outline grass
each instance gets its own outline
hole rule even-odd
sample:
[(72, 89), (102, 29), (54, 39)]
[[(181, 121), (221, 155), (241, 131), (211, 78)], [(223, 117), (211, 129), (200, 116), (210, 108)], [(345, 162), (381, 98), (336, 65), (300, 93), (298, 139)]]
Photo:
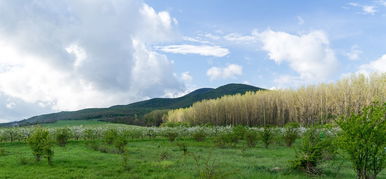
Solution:
[[(154, 139), (152, 140), (138, 140), (132, 141), (127, 144), (130, 170), (123, 169), (121, 156), (117, 154), (103, 153), (90, 149), (81, 141), (72, 141), (65, 148), (57, 147), (54, 148), (55, 153), (53, 161), (53, 166), (49, 166), (46, 161), (35, 162), (28, 146), (21, 143), (6, 143), (0, 144), (0, 148), (5, 149), (5, 154), (0, 157), (0, 178), (42, 178), (198, 178), (201, 171), (213, 171), (218, 174), (225, 174), (220, 178), (271, 178), (288, 179), (309, 178), (309, 176), (299, 172), (292, 172), (287, 171), (288, 161), (294, 159), (295, 149), (275, 144), (266, 149), (261, 142), (257, 147), (249, 149), (245, 149), (242, 144), (231, 148), (220, 148), (214, 147), (212, 141), (196, 142), (192, 140), (182, 140), (187, 146), (189, 153), (185, 155), (176, 144), (182, 141), (170, 142), (165, 139)], [(315, 178), (355, 178), (354, 172), (350, 169), (350, 162), (332, 161), (327, 165), (323, 165), (324, 174)], [(386, 178), (386, 172), (379, 174), (379, 178)], [(342, 168), (339, 173), (336, 173), (338, 167), (342, 162)]]
[(125, 126), (125, 127), (130, 125), (120, 124), (116, 124), (107, 122), (99, 121), (95, 119), (96, 120), (60, 120), (53, 123), (49, 123), (41, 124), (41, 126), (48, 127), (70, 127), (79, 126), (96, 127), (104, 127), (109, 126), (114, 127)]

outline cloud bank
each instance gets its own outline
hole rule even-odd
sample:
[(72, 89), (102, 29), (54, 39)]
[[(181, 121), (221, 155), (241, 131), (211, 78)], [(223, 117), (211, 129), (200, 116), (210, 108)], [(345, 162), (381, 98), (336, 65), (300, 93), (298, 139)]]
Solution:
[[(129, 0), (96, 1), (80, 0), (55, 1), (44, 0), (40, 1), (0, 1), (0, 118), (3, 122), (10, 119), (9, 116), (26, 117), (44, 111), (74, 110), (87, 107), (103, 107), (118, 104), (123, 104), (149, 97), (160, 96), (175, 90), (184, 90), (184, 85), (173, 72), (172, 63), (163, 55), (151, 50), (150, 46), (155, 43), (164, 42), (174, 38), (174, 33), (173, 27), (176, 21), (165, 11), (157, 12), (151, 7), (141, 1)], [(14, 115), (14, 111), (22, 111), (21, 109), (27, 112)], [(31, 111), (27, 109), (35, 109)]]
[(230, 64), (225, 67), (212, 67), (207, 71), (207, 75), (210, 79), (211, 80), (226, 79), (230, 79), (235, 78), (238, 76), (242, 75), (243, 71), (243, 70), (242, 66), (234, 64)]

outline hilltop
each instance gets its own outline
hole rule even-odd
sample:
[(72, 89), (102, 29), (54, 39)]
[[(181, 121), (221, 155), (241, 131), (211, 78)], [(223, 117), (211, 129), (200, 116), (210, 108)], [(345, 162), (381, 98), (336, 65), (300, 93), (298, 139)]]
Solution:
[(175, 98), (155, 98), (125, 105), (118, 105), (105, 108), (89, 108), (76, 111), (66, 111), (35, 116), (24, 120), (2, 124), (0, 126), (18, 126), (31, 125), (45, 123), (52, 123), (61, 120), (102, 120), (108, 122), (114, 122), (139, 125), (145, 124), (141, 117), (150, 112), (156, 110), (162, 110), (182, 108), (191, 106), (193, 103), (207, 99), (215, 99), (226, 95), (243, 94), (249, 91), (265, 90), (263, 88), (242, 84), (228, 84), (214, 89), (215, 88), (202, 88), (194, 91), (181, 97)]

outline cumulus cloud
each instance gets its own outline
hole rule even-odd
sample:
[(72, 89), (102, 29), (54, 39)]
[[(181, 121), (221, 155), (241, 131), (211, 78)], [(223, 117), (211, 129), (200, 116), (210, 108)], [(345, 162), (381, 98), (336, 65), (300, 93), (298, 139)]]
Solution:
[(189, 82), (193, 80), (193, 78), (190, 73), (191, 72), (183, 72), (181, 75), (181, 79), (185, 81), (189, 81)]
[(353, 45), (355, 46), (352, 46), (350, 51), (345, 54), (350, 60), (358, 60), (359, 58), (362, 53), (361, 49), (360, 51), (357, 45)]
[(243, 70), (242, 66), (234, 64), (230, 64), (225, 67), (221, 68), (222, 67), (211, 67), (207, 72), (207, 76), (211, 79), (209, 80), (227, 79), (234, 78), (237, 76), (238, 76), (242, 75), (243, 71)]
[(357, 7), (361, 9), (361, 13), (364, 14), (368, 14), (373, 15), (377, 12), (376, 7), (377, 6), (367, 5), (363, 5), (358, 3), (352, 2), (350, 2), (349, 5), (355, 7)]
[[(171, 63), (166, 56), (153, 51), (149, 48), (153, 43), (164, 42), (175, 37), (173, 27), (176, 21), (165, 11), (157, 12), (151, 7), (140, 1), (128, 0), (96, 1), (80, 0), (58, 1), (43, 0), (41, 1), (4, 1), (0, 3), (0, 95), (4, 97), (0, 104), (12, 104), (12, 108), (8, 108), (4, 105), (0, 106), (0, 119), (4, 120), (8, 116), (3, 111), (17, 109), (19, 104), (28, 107), (42, 109), (35, 111), (60, 110), (74, 110), (87, 107), (104, 107), (116, 104), (124, 104), (149, 97), (160, 96), (171, 92), (184, 90), (184, 85), (173, 72)], [(18, 113), (19, 118), (32, 114)]]
[(329, 47), (329, 41), (325, 33), (321, 31), (314, 31), (307, 34), (297, 35), (291, 34), (284, 32), (277, 32), (270, 30), (266, 30), (256, 35), (261, 41), (263, 50), (268, 52), (268, 58), (279, 64), (284, 62), (288, 64), (294, 71), (298, 73), (300, 78), (304, 81), (311, 82), (316, 82), (326, 80), (336, 72), (338, 65), (338, 63), (333, 50)]
[(161, 51), (169, 53), (184, 54), (196, 54), (204, 56), (224, 57), (225, 56), (229, 54), (229, 50), (225, 48), (219, 46), (199, 45), (192, 45), (184, 44), (182, 45), (171, 45), (159, 47), (157, 48)]
[(360, 66), (359, 67), (358, 73), (362, 73), (367, 75), (374, 72), (378, 73), (382, 73), (386, 72), (386, 54), (385, 54), (378, 59), (371, 62), (367, 64), (364, 64)]

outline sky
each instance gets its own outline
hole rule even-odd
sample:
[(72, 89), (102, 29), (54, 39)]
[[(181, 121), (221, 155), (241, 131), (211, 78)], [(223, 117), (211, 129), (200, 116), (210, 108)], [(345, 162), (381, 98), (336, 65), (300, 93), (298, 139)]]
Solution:
[(241, 1), (203, 0), (185, 1), (175, 0), (0, 0), (0, 123), (19, 120), (46, 113), (125, 104), (155, 97), (176, 97), (202, 87), (216, 87), (230, 83), (243, 83), (269, 89), (296, 88), (307, 85), (334, 82), (351, 74), (381, 72), (386, 72), (386, 0), (354, 1), (320, 0), (316, 1), (298, 0), (288, 1), (280, 0), (245, 0)]

